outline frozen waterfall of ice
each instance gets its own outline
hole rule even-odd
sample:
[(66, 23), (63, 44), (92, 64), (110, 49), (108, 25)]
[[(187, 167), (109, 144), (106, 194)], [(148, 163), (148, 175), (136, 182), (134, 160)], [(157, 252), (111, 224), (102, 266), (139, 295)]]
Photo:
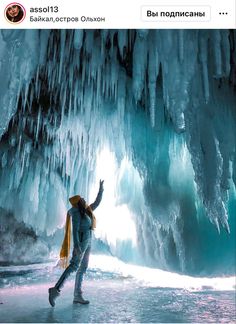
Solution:
[[(110, 246), (112, 253), (122, 255), (124, 250), (137, 250), (131, 258), (156, 260), (152, 264), (165, 268), (172, 267), (184, 272), (191, 262), (195, 243), (199, 242), (200, 228), (208, 227), (203, 219), (198, 223), (201, 214), (205, 214), (220, 232), (221, 226), (230, 232), (229, 217), (235, 216), (236, 155), (235, 64), (236, 32), (227, 30), (106, 30), (2, 30), (0, 34), (0, 74), (2, 86), (0, 92), (1, 117), (0, 122), (0, 184), (1, 188), (0, 207), (14, 214), (15, 218), (29, 226), (40, 236), (51, 235), (64, 224), (68, 196), (81, 192), (86, 199), (92, 200), (96, 194), (99, 179), (103, 177), (110, 187), (106, 187), (103, 204), (98, 211), (99, 216), (97, 236)], [(107, 217), (109, 213), (117, 228), (122, 224), (131, 228), (130, 232), (121, 231), (111, 238), (112, 225)], [(113, 168), (110, 175), (96, 169), (100, 162), (109, 170), (109, 161), (113, 161)], [(193, 231), (193, 241), (191, 249), (185, 243), (189, 241), (186, 230)], [(113, 200), (113, 207), (121, 208), (117, 214), (115, 209), (104, 207)], [(124, 217), (117, 221), (119, 214), (127, 215), (127, 224)], [(199, 234), (194, 233), (194, 228), (198, 228)]]

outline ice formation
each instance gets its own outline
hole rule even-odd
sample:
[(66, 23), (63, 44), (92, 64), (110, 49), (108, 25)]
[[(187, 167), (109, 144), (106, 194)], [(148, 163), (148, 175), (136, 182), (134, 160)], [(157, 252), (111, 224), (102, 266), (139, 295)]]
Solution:
[[(91, 186), (95, 186), (97, 158), (105, 148), (114, 154), (116, 161), (114, 184), (117, 190), (115, 197), (117, 204), (126, 205), (133, 216), (138, 238), (138, 249), (144, 259), (149, 255), (155, 264), (164, 268), (176, 268), (183, 271), (197, 263), (200, 256), (193, 260), (194, 247), (196, 243), (203, 247), (200, 236), (207, 224), (202, 219), (203, 212), (219, 231), (222, 226), (230, 233), (229, 218), (233, 219), (235, 212), (236, 156), (236, 114), (235, 105), (236, 69), (236, 32), (225, 30), (38, 30), (2, 30), (0, 34), (0, 74), (1, 78), (0, 101), (1, 108), (0, 131), (0, 184), (1, 188), (0, 207), (13, 213), (16, 219), (33, 228), (38, 236), (51, 235), (64, 224), (68, 196), (80, 192), (88, 200)], [(121, 171), (120, 164), (126, 159), (133, 166)], [(189, 239), (188, 230), (194, 235)]]

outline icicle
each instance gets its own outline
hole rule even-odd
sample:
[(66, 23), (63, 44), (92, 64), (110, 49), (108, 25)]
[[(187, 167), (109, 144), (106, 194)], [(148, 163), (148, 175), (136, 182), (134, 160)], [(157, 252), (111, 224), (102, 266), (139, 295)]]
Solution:
[(216, 227), (219, 234), (220, 234), (220, 231), (219, 222), (217, 218), (215, 218), (214, 221)]
[(39, 131), (41, 124), (41, 110), (40, 108), (38, 113), (37, 120), (37, 125), (35, 135), (36, 143), (38, 141)]
[(21, 69), (22, 77), (26, 80), (24, 81), (29, 82), (30, 78), (35, 70), (39, 62), (39, 50), (38, 52), (39, 44), (39, 31), (37, 30), (26, 30), (25, 33), (25, 42), (24, 40), (25, 55), (27, 59), (25, 61), (22, 65)]
[(182, 64), (184, 57), (184, 30), (179, 30), (178, 32), (179, 40), (178, 45), (179, 43), (179, 59)]
[(117, 103), (117, 107), (120, 118), (120, 121), (122, 121), (124, 120), (124, 116), (126, 99), (126, 78), (125, 74), (123, 70), (120, 70), (119, 75), (118, 84)]
[(111, 69), (110, 82), (111, 94), (111, 98), (109, 99), (113, 99), (114, 98), (116, 102), (117, 90), (117, 84), (119, 71), (119, 67), (116, 59), (116, 55), (114, 55), (112, 60)]
[(48, 44), (50, 33), (50, 31), (48, 30), (43, 30), (45, 29), (41, 30), (40, 29), (39, 41), (40, 45), (39, 60), (39, 65), (42, 66), (45, 62), (46, 57), (47, 53)]
[(101, 29), (103, 30), (100, 30), (101, 44), (101, 56), (104, 56), (105, 52), (107, 38), (109, 33), (109, 30), (105, 29)]
[(225, 77), (229, 77), (230, 73), (230, 50), (229, 35), (229, 31), (227, 30), (221, 30), (221, 37), (222, 45), (221, 43), (222, 56), (223, 76)]
[(222, 65), (221, 48), (221, 34), (219, 30), (214, 30), (213, 32), (213, 36), (212, 40), (213, 44), (212, 44), (215, 62), (215, 77), (218, 78), (222, 76)]
[(92, 31), (86, 30), (85, 33), (86, 37), (85, 38), (85, 49), (87, 53), (88, 54), (92, 54), (93, 50), (94, 35), (94, 31)]
[(83, 44), (83, 41), (84, 31), (80, 29), (76, 29), (78, 30), (75, 30), (74, 35), (74, 48), (79, 51), (80, 51), (81, 48)]
[(155, 125), (155, 118), (156, 98), (156, 83), (159, 70), (159, 62), (158, 53), (153, 45), (154, 41), (152, 37), (149, 37), (149, 50), (148, 55), (149, 53), (148, 68), (148, 78), (149, 96), (150, 106), (149, 111), (150, 109), (150, 114), (151, 126), (154, 127)]
[(59, 66), (58, 83), (62, 82), (61, 81), (62, 74), (63, 72), (64, 60), (65, 50), (66, 34), (66, 30), (60, 30), (60, 61)]
[(118, 30), (118, 45), (120, 54), (123, 58), (124, 52), (124, 48), (125, 46), (128, 47), (127, 40), (127, 30)]
[(7, 153), (5, 152), (2, 156), (1, 160), (1, 164), (2, 168), (5, 168), (7, 164)]
[(207, 63), (208, 63), (207, 59), (208, 53), (208, 37), (204, 35), (200, 35), (200, 59), (202, 67), (202, 71), (203, 87), (205, 99), (206, 102), (208, 102), (210, 94), (209, 93), (209, 85), (208, 72), (208, 68)]
[(147, 50), (146, 37), (145, 39), (146, 33), (143, 31), (139, 30), (139, 34), (142, 35), (137, 37), (135, 42), (133, 56), (133, 94), (136, 101), (140, 100), (142, 92), (144, 88), (145, 78), (147, 59)]
[(229, 221), (225, 221), (223, 227), (224, 225), (224, 227), (226, 230), (229, 235), (230, 233), (230, 228), (228, 222)]

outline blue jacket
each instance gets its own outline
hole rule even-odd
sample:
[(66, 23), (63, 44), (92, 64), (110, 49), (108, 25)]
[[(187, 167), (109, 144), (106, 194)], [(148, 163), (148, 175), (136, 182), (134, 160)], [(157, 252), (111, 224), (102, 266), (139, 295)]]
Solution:
[[(87, 238), (91, 238), (91, 232), (90, 234), (91, 226), (91, 219), (86, 213), (83, 217), (78, 207), (72, 207), (68, 212), (71, 217), (72, 221), (73, 233), (73, 240), (74, 246), (75, 248), (79, 247), (80, 242), (79, 237), (79, 232), (83, 232), (84, 234), (84, 240), (87, 236)], [(102, 199), (103, 191), (104, 190), (100, 187), (99, 191), (95, 200), (90, 206), (92, 210), (95, 210), (99, 205)]]

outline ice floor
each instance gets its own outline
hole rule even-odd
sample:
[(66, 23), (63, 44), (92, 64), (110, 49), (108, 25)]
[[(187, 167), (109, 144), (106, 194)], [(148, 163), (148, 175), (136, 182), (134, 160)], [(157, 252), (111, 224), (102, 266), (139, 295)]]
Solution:
[[(61, 271), (49, 265), (39, 265), (31, 266), (0, 269), (1, 286), (0, 295), (0, 321), (6, 323), (13, 322), (24, 323), (31, 322), (36, 323), (53, 322), (102, 323), (106, 322), (121, 323), (132, 322), (141, 323), (178, 323), (182, 322), (189, 323), (235, 323), (235, 290), (215, 290), (205, 282), (201, 289), (197, 289), (197, 278), (192, 279), (191, 285), (195, 284), (195, 289), (177, 288), (164, 288), (164, 282), (161, 288), (155, 283), (154, 279), (150, 280), (151, 274), (143, 271), (143, 277), (149, 276), (149, 284), (134, 277), (127, 272), (134, 272), (134, 269), (122, 273), (117, 270), (118, 263), (113, 262), (117, 272), (104, 271), (94, 267), (96, 262), (92, 259), (92, 268), (88, 273), (84, 286), (84, 296), (90, 299), (90, 305), (72, 305), (74, 276), (72, 276), (65, 286), (54, 309), (48, 303), (48, 287), (55, 282)], [(164, 274), (158, 272), (160, 278), (164, 281)], [(185, 284), (187, 281), (189, 277), (184, 277)], [(178, 284), (182, 281), (179, 275)], [(173, 275), (169, 273), (170, 281)], [(146, 268), (136, 267), (140, 270)]]

